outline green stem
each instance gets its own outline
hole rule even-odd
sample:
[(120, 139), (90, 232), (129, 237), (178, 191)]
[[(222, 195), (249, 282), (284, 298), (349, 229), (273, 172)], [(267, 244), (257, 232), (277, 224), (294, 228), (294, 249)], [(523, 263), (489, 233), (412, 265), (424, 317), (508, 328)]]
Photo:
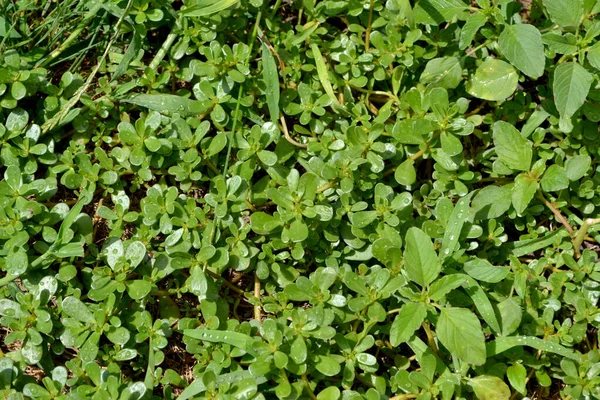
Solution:
[(373, 11), (374, 4), (374, 0), (370, 0), (369, 16), (367, 29), (365, 35), (365, 51), (369, 53), (370, 45), (370, 36), (372, 27)]
[(396, 104), (400, 104), (400, 102), (399, 98), (395, 95), (391, 93), (383, 91), (373, 90), (364, 89), (350, 84), (348, 84), (349, 87), (360, 92), (366, 93), (369, 95), (374, 94), (388, 97), (396, 102)]
[(147, 388), (151, 393), (153, 389), (154, 369), (155, 365), (154, 364), (154, 353), (152, 336), (150, 336), (149, 343), (148, 366), (146, 373), (145, 380), (144, 378), (144, 383)]
[(302, 375), (302, 379), (305, 389), (309, 396), (311, 400), (317, 400), (317, 398), (313, 391), (310, 387), (309, 381), (306, 373), (303, 373)]
[(102, 7), (103, 2), (96, 2), (93, 6), (88, 12), (82, 21), (62, 44), (59, 48), (52, 52), (48, 58), (42, 62), (35, 67), (42, 67), (46, 65), (51, 61), (55, 59), (63, 52), (80, 36), (84, 29), (88, 27), (93, 19)]
[(463, 56), (463, 58), (466, 58), (477, 52), (479, 50), (487, 46), (492, 41), (485, 41), (485, 42), (476, 47), (472, 49)]
[(576, 236), (573, 240), (573, 245), (576, 257), (577, 258), (581, 257), (580, 248), (585, 238), (590, 227), (596, 224), (600, 224), (600, 218), (594, 219), (588, 218), (584, 220), (584, 221)]
[[(179, 34), (171, 32), (167, 37), (153, 59), (149, 65), (149, 68), (155, 70), (157, 69), (160, 63), (166, 55), (168, 51), (169, 51), (175, 40)], [(177, 29), (177, 25), (173, 29), (173, 30)]]
[(567, 230), (569, 234), (573, 234), (573, 230), (571, 227), (568, 222), (561, 213), (552, 203), (548, 201), (540, 190), (539, 189), (536, 193), (536, 197), (544, 203), (552, 212), (555, 216), (563, 225)]
[(275, 15), (277, 11), (281, 4), (281, 0), (277, 0), (275, 5), (274, 5), (273, 9), (271, 13), (271, 17), (272, 19)]

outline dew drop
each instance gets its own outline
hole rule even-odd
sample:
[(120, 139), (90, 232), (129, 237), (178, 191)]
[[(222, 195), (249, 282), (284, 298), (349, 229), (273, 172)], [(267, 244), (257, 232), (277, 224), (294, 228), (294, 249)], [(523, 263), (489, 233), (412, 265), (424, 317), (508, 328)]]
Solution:
[(449, 255), (450, 251), (450, 249), (445, 249), (444, 253), (445, 255)]
[(455, 238), (454, 234), (453, 236), (452, 234), (450, 237), (450, 240), (454, 240)]

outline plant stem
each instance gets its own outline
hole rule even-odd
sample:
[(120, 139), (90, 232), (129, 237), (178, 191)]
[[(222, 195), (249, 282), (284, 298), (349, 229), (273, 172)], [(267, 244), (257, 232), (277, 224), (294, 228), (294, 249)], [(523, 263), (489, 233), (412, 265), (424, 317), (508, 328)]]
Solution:
[[(261, 283), (256, 273), (254, 275), (254, 296), (255, 296), (257, 300), (260, 300)], [(260, 322), (262, 319), (261, 307), (258, 301), (257, 302), (254, 306), (254, 316), (256, 320)]]
[[(409, 159), (415, 161), (424, 155), (425, 153), (429, 148), (429, 143), (428, 143), (426, 148), (422, 149), (407, 159)], [(393, 167), (383, 173), (383, 178), (392, 174), (396, 171), (397, 167)]]
[(596, 224), (600, 224), (600, 218), (594, 219), (588, 218), (584, 220), (584, 221), (572, 242), (574, 249), (576, 257), (577, 258), (581, 257), (580, 248), (585, 238), (590, 227)]
[(308, 146), (307, 144), (303, 144), (296, 141), (292, 138), (291, 137), (288, 130), (285, 118), (283, 114), (281, 114), (280, 119), (282, 131), (286, 140), (296, 146), (302, 148), (307, 148)]
[(389, 398), (389, 400), (401, 400), (414, 399), (418, 397), (418, 395), (416, 394), (400, 394)]
[(321, 186), (316, 190), (316, 193), (321, 193), (331, 188), (337, 183), (338, 179), (336, 178), (335, 178), (329, 182), (328, 183)]
[(368, 54), (370, 47), (370, 36), (372, 27), (373, 11), (374, 4), (374, 0), (370, 0), (369, 16), (367, 30), (366, 29), (365, 40), (365, 50)]
[[(153, 59), (149, 65), (149, 68), (155, 70), (157, 69), (160, 63), (166, 55), (170, 49), (178, 35), (172, 31), (167, 37)], [(178, 28), (176, 25), (173, 29), (174, 30)]]
[(479, 50), (487, 46), (490, 42), (491, 41), (485, 41), (485, 42), (478, 46), (472, 49), (463, 56), (463, 58), (469, 57), (470, 56), (475, 53)]
[(400, 102), (399, 98), (395, 95), (391, 93), (383, 91), (366, 89), (355, 86), (348, 83), (349, 87), (360, 92), (366, 93), (369, 95), (373, 94), (383, 96), (385, 96), (395, 101), (397, 105), (401, 103)]
[(309, 396), (311, 400), (317, 400), (317, 398), (314, 393), (312, 389), (310, 387), (306, 372), (302, 374), (302, 380), (304, 384), (305, 389)]
[(272, 19), (275, 15), (277, 11), (281, 4), (281, 0), (277, 0), (275, 4), (271, 13), (271, 17)]
[(545, 198), (542, 192), (538, 190), (536, 193), (536, 197), (540, 200), (552, 211), (556, 218), (560, 221), (570, 234), (572, 234), (573, 230), (567, 221), (558, 209), (550, 202)]
[(433, 333), (430, 328), (430, 326), (428, 322), (423, 322), (422, 326), (425, 330), (428, 340), (429, 345), (432, 349), (436, 355), (439, 355), (439, 351), (435, 342), (435, 338)]

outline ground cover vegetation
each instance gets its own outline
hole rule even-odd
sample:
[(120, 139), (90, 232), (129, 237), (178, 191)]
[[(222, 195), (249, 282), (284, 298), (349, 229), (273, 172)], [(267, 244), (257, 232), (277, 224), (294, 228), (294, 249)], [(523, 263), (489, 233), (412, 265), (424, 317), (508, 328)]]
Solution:
[(0, 397), (10, 399), (368, 399), (600, 399), (599, 300), (600, 294), (600, 176), (598, 172), (600, 104), (600, 1), (594, 0), (271, 0), (5, 0), (0, 2), (0, 301)]

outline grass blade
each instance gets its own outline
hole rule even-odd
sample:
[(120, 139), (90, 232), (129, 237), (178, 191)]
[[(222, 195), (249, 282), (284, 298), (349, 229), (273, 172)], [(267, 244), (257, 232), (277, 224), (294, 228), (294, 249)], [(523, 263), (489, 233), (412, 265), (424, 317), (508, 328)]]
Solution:
[(210, 108), (203, 102), (169, 94), (140, 94), (121, 100), (123, 102), (130, 103), (156, 111), (161, 112), (177, 113), (183, 116), (189, 116), (201, 114)]
[(134, 32), (133, 37), (122, 59), (117, 68), (113, 74), (112, 79), (114, 81), (120, 77), (126, 72), (129, 65), (134, 59), (137, 55), (141, 47), (142, 41), (141, 36)]
[(581, 356), (573, 351), (561, 345), (535, 337), (527, 336), (512, 336), (510, 337), (501, 337), (491, 342), (487, 343), (487, 356), (490, 357), (497, 355), (511, 348), (521, 346), (527, 346), (535, 349), (560, 355), (566, 358), (572, 359), (581, 362)]
[(330, 81), (328, 75), (328, 70), (327, 66), (317, 45), (315, 44), (311, 44), (311, 48), (313, 52), (315, 62), (319, 79), (325, 91), (334, 104), (341, 107), (341, 105), (336, 96), (334, 92)]
[(277, 124), (280, 112), (279, 105), (280, 93), (279, 80), (277, 68), (274, 58), (267, 46), (263, 42), (262, 47), (263, 73), (263, 80), (265, 84), (267, 103), (272, 123)]
[(240, 0), (206, 0), (198, 2), (199, 4), (184, 10), (180, 11), (181, 14), (188, 17), (196, 17), (207, 16), (224, 10), (228, 8), (237, 3)]
[(183, 331), (184, 335), (197, 339), (213, 343), (225, 343), (239, 348), (246, 351), (249, 355), (255, 356), (257, 355), (252, 346), (254, 339), (247, 335), (238, 332), (214, 330), (196, 329), (187, 329)]

